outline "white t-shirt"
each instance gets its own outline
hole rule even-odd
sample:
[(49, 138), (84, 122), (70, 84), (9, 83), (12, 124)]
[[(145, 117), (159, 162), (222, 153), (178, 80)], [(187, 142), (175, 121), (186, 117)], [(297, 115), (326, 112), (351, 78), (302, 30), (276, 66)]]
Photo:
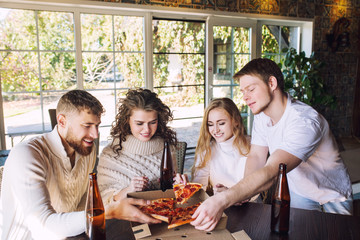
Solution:
[(270, 154), (279, 149), (283, 150), (301, 159), (302, 163), (290, 172), (288, 174), (289, 190), (299, 195), (322, 204), (333, 201), (336, 202), (344, 201), (351, 195), (352, 191), (350, 179), (346, 168), (339, 154), (337, 145), (331, 132), (328, 124), (324, 117), (311, 107), (299, 101), (294, 100), (288, 95), (287, 105), (284, 113), (279, 122), (273, 126), (269, 117), (263, 113), (255, 115), (254, 120), (251, 144), (262, 146), (268, 146)]
[[(192, 182), (197, 182), (207, 186), (209, 181), (212, 186), (214, 186), (217, 184), (222, 184), (229, 188), (236, 184), (242, 179), (244, 175), (245, 165), (247, 157), (240, 155), (238, 150), (233, 146), (233, 142), (235, 137), (234, 136), (228, 140), (224, 142), (219, 143), (215, 142), (215, 141), (211, 143), (211, 159), (207, 163), (204, 168), (199, 169), (195, 174), (194, 179), (192, 179)], [(199, 165), (199, 160), (197, 157), (196, 161), (196, 165)]]

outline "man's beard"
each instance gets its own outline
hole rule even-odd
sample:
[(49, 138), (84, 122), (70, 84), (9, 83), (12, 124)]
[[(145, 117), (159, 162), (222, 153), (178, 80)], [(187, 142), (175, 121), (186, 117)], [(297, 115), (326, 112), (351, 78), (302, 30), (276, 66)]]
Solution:
[(73, 138), (72, 136), (69, 136), (66, 140), (70, 147), (71, 147), (78, 153), (84, 156), (85, 156), (89, 155), (92, 151), (93, 146), (89, 147), (84, 147), (82, 144), (82, 140), (78, 141)]

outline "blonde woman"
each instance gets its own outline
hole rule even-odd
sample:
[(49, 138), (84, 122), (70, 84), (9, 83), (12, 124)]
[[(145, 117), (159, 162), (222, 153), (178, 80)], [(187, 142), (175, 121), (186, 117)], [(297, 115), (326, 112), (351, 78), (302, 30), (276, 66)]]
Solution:
[[(248, 153), (250, 148), (248, 139), (246, 135), (240, 111), (232, 100), (228, 98), (220, 98), (213, 100), (207, 108), (206, 108), (195, 153), (195, 161), (192, 170), (192, 182), (200, 183), (209, 189), (212, 188), (215, 194), (233, 186), (244, 177), (245, 165)], [(186, 174), (181, 176), (178, 174), (176, 178), (176, 182), (188, 182)]]

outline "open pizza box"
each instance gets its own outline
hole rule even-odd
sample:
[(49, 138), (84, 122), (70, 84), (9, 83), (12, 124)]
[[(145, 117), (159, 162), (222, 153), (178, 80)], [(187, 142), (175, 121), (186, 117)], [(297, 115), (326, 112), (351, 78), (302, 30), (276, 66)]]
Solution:
[[(234, 239), (230, 233), (226, 228), (227, 220), (227, 216), (224, 212), (216, 227), (212, 232), (206, 232), (195, 229), (191, 224), (187, 224), (170, 229), (168, 229), (168, 223), (164, 222), (157, 224), (153, 224), (149, 225), (147, 224), (131, 223), (135, 238), (137, 239), (170, 240), (175, 240), (179, 239), (184, 240), (185, 238), (195, 240), (201, 240), (210, 239), (223, 240)], [(175, 196), (173, 191), (171, 188), (163, 193), (161, 190), (129, 193), (128, 197), (144, 199), (148, 200), (152, 200), (162, 198), (174, 198)], [(202, 189), (197, 192), (189, 199), (187, 203), (181, 205), (177, 205), (174, 207), (184, 207), (191, 206), (199, 202), (203, 202), (205, 200), (209, 197), (203, 189)]]

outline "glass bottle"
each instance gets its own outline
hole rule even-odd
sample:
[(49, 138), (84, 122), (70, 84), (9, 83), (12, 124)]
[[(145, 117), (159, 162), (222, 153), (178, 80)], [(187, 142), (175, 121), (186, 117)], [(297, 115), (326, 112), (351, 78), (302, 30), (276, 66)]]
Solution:
[(160, 181), (161, 189), (162, 191), (166, 191), (166, 189), (172, 189), (173, 187), (173, 178), (174, 176), (173, 163), (169, 144), (165, 141), (164, 146), (163, 154), (162, 156), (162, 160), (160, 168)]
[(272, 197), (271, 220), (271, 231), (282, 234), (287, 233), (289, 230), (290, 206), (290, 197), (289, 190), (286, 173), (286, 164), (280, 163), (279, 168), (278, 177), (274, 193)]
[(90, 240), (101, 240), (106, 239), (105, 216), (105, 211), (104, 207), (97, 182), (97, 177), (96, 173), (89, 173), (89, 183), (88, 192), (85, 210), (86, 212), (86, 232)]

